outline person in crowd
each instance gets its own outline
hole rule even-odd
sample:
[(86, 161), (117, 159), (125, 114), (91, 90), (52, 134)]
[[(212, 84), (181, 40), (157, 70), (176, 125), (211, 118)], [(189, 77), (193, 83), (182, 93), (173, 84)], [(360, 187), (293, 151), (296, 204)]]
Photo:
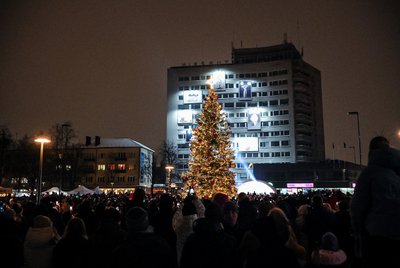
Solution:
[(268, 215), (264, 215), (258, 219), (256, 221), (251, 229), (246, 233), (240, 246), (240, 250), (243, 261), (243, 267), (250, 268), (273, 267), (300, 267), (299, 259), (305, 259), (306, 251), (298, 242), (288, 219), (282, 210), (278, 208), (272, 208)]
[(23, 264), (23, 238), (19, 227), (19, 223), (15, 220), (16, 218), (14, 210), (7, 208), (4, 211), (0, 213), (0, 252), (1, 266), (13, 268), (20, 268)]
[(77, 211), (76, 216), (84, 221), (87, 234), (89, 237), (93, 234), (96, 227), (96, 219), (91, 202), (89, 199), (84, 199), (77, 207)]
[(371, 140), (369, 146), (368, 165), (361, 173), (357, 181), (350, 208), (353, 230), (356, 240), (356, 256), (362, 260), (370, 267), (393, 267), (393, 263), (398, 263), (397, 255), (400, 250), (400, 151), (391, 147), (389, 142), (385, 137), (377, 136)]
[(231, 201), (224, 203), (222, 210), (222, 222), (225, 232), (233, 236), (237, 239), (239, 239), (238, 229), (237, 226), (238, 212), (238, 208), (236, 203), (232, 201)]
[(342, 268), (349, 267), (347, 263), (347, 258), (346, 254), (343, 250), (339, 248), (338, 241), (337, 237), (331, 232), (327, 232), (322, 236), (320, 248), (316, 248), (312, 253), (311, 257), (312, 263), (312, 267), (340, 267)]
[(309, 248), (306, 234), (302, 231), (305, 221), (305, 219), (310, 211), (311, 211), (311, 205), (307, 204), (303, 204), (299, 206), (297, 216), (294, 223), (293, 229), (294, 229), (299, 242), (302, 245), (307, 249)]
[(193, 202), (196, 197), (190, 195), (185, 198), (183, 202), (183, 206), (176, 211), (173, 220), (173, 228), (176, 234), (177, 240), (176, 244), (177, 256), (178, 265), (180, 264), (180, 260), (183, 248), (188, 236), (193, 233), (193, 222), (198, 219), (196, 208)]
[(180, 268), (202, 268), (225, 267), (232, 267), (230, 268), (241, 267), (237, 257), (237, 243), (234, 237), (224, 232), (221, 220), (222, 217), (220, 207), (211, 201), (206, 207), (205, 218), (197, 219), (193, 224), (193, 231), (195, 232), (188, 237), (182, 251), (181, 264)]
[(84, 221), (78, 217), (74, 217), (69, 221), (67, 225), (64, 233), (62, 237), (58, 242), (54, 248), (53, 255), (53, 262), (55, 267), (72, 267), (83, 268), (88, 267), (89, 261), (89, 251), (90, 247)]
[(349, 209), (350, 203), (350, 198), (343, 198), (338, 204), (338, 210), (335, 214), (337, 223), (337, 228), (336, 235), (341, 246), (341, 247), (345, 252), (347, 256), (348, 260), (353, 259), (354, 253), (354, 239), (352, 233), (351, 222), (351, 218)]
[(25, 264), (24, 267), (29, 268), (45, 268), (52, 267), (53, 263), (52, 254), (55, 246), (60, 237), (57, 232), (53, 225), (52, 221), (48, 217), (41, 215), (37, 215), (33, 220), (33, 226), (28, 229), (25, 239), (24, 246), (24, 260)]
[[(312, 197), (311, 205), (311, 209), (307, 215), (306, 215), (302, 231), (307, 237), (308, 245), (307, 253), (311, 253), (315, 249), (321, 240), (322, 236), (327, 232), (335, 232), (336, 228), (336, 219), (335, 215), (332, 210), (325, 207), (324, 206), (323, 198), (318, 193)], [(308, 258), (311, 256), (309, 254)]]
[(239, 240), (241, 240), (245, 232), (246, 232), (251, 229), (251, 228), (258, 217), (257, 207), (251, 202), (249, 197), (245, 194), (239, 194), (238, 204), (239, 210), (237, 224), (238, 228)]
[(168, 194), (161, 194), (159, 202), (159, 209), (157, 213), (153, 216), (154, 224), (153, 222), (154, 233), (162, 237), (167, 241), (171, 248), (175, 251), (176, 249), (176, 234), (173, 228), (172, 224), (172, 220), (175, 213), (174, 200), (172, 196)]
[(109, 267), (119, 267), (124, 268), (128, 267), (149, 268), (173, 268), (177, 267), (176, 258), (174, 252), (168, 244), (165, 239), (152, 232), (149, 223), (148, 212), (144, 209), (140, 207), (133, 207), (128, 210), (126, 214), (126, 225), (128, 229), (128, 236), (126, 241), (120, 246), (115, 249), (112, 254), (111, 262)]
[[(110, 207), (105, 209), (99, 222), (98, 228), (97, 228), (92, 236), (89, 240), (90, 244), (91, 257), (90, 258), (90, 266), (99, 268), (104, 267), (104, 268), (108, 267), (108, 263), (103, 261), (106, 259), (111, 259), (112, 252), (119, 246), (124, 242), (127, 237), (127, 232), (120, 227), (121, 215), (114, 207)], [(98, 258), (97, 256), (102, 256), (102, 258)]]

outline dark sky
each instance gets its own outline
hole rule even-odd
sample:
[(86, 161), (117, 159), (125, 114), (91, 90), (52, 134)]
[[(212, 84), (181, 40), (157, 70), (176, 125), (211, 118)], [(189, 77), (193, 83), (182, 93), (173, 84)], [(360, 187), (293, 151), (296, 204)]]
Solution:
[(356, 117), (346, 116), (349, 111), (359, 111), (364, 161), (367, 155), (367, 144), (370, 138), (377, 134), (387, 136), (395, 146), (400, 147), (400, 92), (400, 9), (397, 1), (332, 1), (315, 0), (311, 1), (222, 0), (148, 1), (123, 0), (109, 1), (30, 1), (2, 0), (1, 4), (0, 31), (0, 125), (6, 124), (19, 137), (26, 133), (32, 135), (42, 130), (47, 131), (52, 125), (70, 120), (82, 141), (86, 135), (108, 137), (130, 137), (156, 150), (165, 138), (166, 88), (167, 68), (191, 62), (231, 60), (231, 41), (237, 47), (269, 46), (282, 43), (284, 35), (299, 48), (304, 47), (304, 60), (321, 70), (322, 78), (326, 152), (326, 158), (333, 158), (332, 142), (336, 144), (335, 157), (353, 160), (353, 151), (343, 149), (343, 141), (350, 145), (357, 145), (357, 130)]

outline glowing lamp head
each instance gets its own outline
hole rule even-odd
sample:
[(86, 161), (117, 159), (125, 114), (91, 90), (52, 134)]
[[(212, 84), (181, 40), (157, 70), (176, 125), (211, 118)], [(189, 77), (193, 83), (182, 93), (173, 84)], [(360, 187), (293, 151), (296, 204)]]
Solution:
[(52, 142), (48, 139), (44, 137), (41, 137), (36, 139), (33, 141), (40, 143), (48, 143)]
[(171, 172), (174, 168), (174, 166), (170, 165), (168, 165), (164, 168), (168, 171)]

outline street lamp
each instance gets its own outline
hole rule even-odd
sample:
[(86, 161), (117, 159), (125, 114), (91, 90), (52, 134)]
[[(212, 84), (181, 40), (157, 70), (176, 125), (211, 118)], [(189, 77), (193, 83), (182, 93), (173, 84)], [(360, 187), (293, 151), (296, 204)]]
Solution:
[(351, 115), (355, 115), (357, 118), (357, 122), (358, 138), (359, 155), (359, 162), (360, 160), (359, 164), (361, 169), (362, 167), (362, 160), (361, 145), (361, 141), (360, 128), (359, 117), (359, 113), (357, 112), (348, 112), (349, 117)]
[[(69, 123), (65, 123), (61, 125), (61, 151), (59, 154), (61, 169), (60, 167), (60, 172), (59, 191), (59, 197), (61, 202), (61, 194), (63, 182), (64, 164), (64, 156), (67, 143), (67, 135), (64, 136), (65, 130), (64, 132), (64, 128), (66, 128), (70, 127), (70, 125)], [(65, 139), (65, 143), (64, 141)]]
[(50, 141), (49, 139), (41, 137), (34, 140), (35, 142), (40, 143), (40, 158), (39, 171), (39, 180), (37, 184), (37, 194), (36, 201), (37, 199), (37, 204), (39, 204), (41, 195), (42, 183), (43, 165), (43, 159), (44, 143), (49, 143)]
[(168, 188), (168, 193), (171, 193), (171, 173), (174, 168), (174, 166), (170, 165), (166, 165), (165, 169), (167, 170), (168, 176), (167, 180)]

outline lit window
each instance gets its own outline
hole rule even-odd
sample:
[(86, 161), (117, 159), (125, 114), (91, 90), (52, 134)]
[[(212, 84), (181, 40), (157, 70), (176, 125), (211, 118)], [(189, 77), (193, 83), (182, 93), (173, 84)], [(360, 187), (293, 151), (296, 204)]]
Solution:
[(118, 164), (118, 170), (126, 170), (126, 165), (124, 164)]
[(105, 171), (105, 164), (99, 164), (98, 166), (98, 170), (101, 171)]

